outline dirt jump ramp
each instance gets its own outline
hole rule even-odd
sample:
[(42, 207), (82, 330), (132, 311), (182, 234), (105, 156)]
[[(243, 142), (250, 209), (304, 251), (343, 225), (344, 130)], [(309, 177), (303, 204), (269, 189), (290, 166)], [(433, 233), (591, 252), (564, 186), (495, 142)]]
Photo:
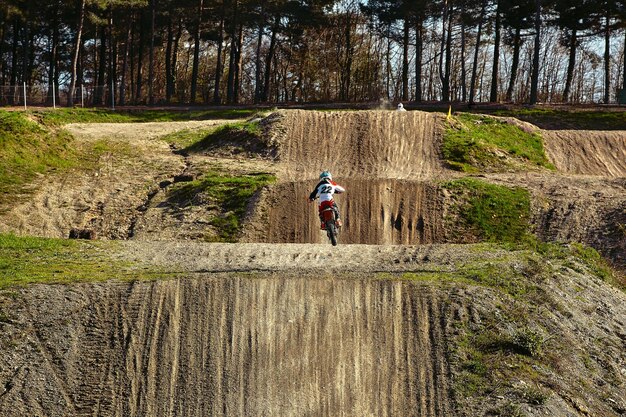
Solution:
[(296, 110), (280, 112), (280, 132), (277, 136), (279, 149), (278, 158), (282, 167), (281, 180), (296, 180), (317, 179), (320, 171), (326, 169), (344, 178), (375, 178), (418, 179), (433, 175), (443, 170), (439, 154), (439, 145), (441, 138), (441, 130), (436, 121), (442, 116), (424, 112), (361, 111), (353, 112), (327, 112)]
[[(347, 194), (335, 196), (344, 224), (340, 237), (341, 244), (411, 244), (440, 243), (444, 241), (443, 220), (441, 214), (444, 207), (441, 194), (436, 186), (425, 182), (401, 180), (381, 180), (337, 179), (347, 190)], [(282, 243), (320, 243), (328, 241), (325, 234), (320, 228), (317, 212), (317, 203), (308, 202), (308, 196), (315, 184), (310, 181), (282, 183), (273, 187), (264, 194), (259, 205), (269, 207), (254, 214), (257, 218), (249, 222), (259, 227), (248, 227), (243, 241), (251, 242)]]
[(0, 397), (0, 415), (98, 416), (314, 416), (448, 416), (453, 415), (443, 315), (452, 315), (438, 290), (409, 283), (363, 279), (335, 279), (270, 274), (254, 277), (219, 274), (148, 283), (38, 287), (29, 292), (23, 306), (31, 318), (28, 325), (29, 338), (17, 343), (11, 354), (1, 359), (2, 369), (14, 369), (10, 390)]
[(597, 131), (575, 130), (561, 130), (555, 131), (543, 130), (542, 134), (547, 155), (559, 171), (569, 174), (595, 175), (613, 178), (626, 177), (626, 131)]

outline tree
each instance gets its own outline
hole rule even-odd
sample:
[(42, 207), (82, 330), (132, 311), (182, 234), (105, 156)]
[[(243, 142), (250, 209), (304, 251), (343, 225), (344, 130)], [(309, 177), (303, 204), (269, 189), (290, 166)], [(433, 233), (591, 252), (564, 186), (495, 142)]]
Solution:
[(480, 13), (478, 19), (478, 27), (476, 37), (474, 57), (472, 70), (470, 91), (469, 104), (474, 104), (476, 80), (477, 76), (478, 60), (479, 50), (481, 39), (483, 23), (485, 16), (487, 4), (487, 0), (482, 0), (481, 5)]
[(71, 81), (68, 100), (68, 106), (72, 108), (76, 89), (78, 61), (82, 42), (86, 7), (86, 0), (79, 0), (78, 5), (78, 20), (73, 51), (72, 66)]
[(574, 72), (576, 65), (576, 52), (580, 45), (580, 40), (581, 36), (589, 36), (593, 33), (584, 33), (592, 28), (593, 22), (592, 18), (595, 1), (587, 0), (556, 0), (555, 5), (555, 19), (551, 22), (563, 31), (562, 44), (567, 47), (569, 51), (568, 58), (567, 74), (562, 99), (563, 103), (569, 101), (570, 94)]
[(499, 60), (500, 54), (501, 32), (501, 0), (496, 0), (496, 7), (494, 19), (494, 46), (492, 70), (490, 96), (489, 101), (493, 103), (498, 101), (498, 83)]
[(512, 101), (517, 78), (520, 58), (520, 53), (524, 37), (530, 35), (522, 32), (533, 28), (533, 20), (531, 16), (535, 7), (534, 0), (525, 0), (521, 1), (511, 0), (500, 0), (502, 13), (502, 24), (506, 31), (505, 42), (513, 47), (513, 53), (508, 86), (506, 94), (506, 101)]

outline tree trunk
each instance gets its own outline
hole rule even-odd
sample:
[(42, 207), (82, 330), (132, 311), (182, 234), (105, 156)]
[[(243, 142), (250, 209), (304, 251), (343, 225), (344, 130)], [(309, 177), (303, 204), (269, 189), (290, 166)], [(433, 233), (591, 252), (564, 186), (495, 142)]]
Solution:
[(452, 50), (452, 30), (453, 14), (453, 10), (451, 7), (448, 13), (448, 30), (446, 38), (446, 59), (445, 64), (444, 79), (442, 87), (442, 96), (444, 102), (450, 102), (450, 76), (451, 72)]
[(240, 81), (242, 69), (243, 61), (243, 52), (242, 54), (243, 46), (243, 25), (240, 24), (237, 39), (237, 46), (236, 61), (234, 86), (234, 95), (233, 100), (234, 104), (239, 104), (240, 88), (241, 84)]
[(344, 44), (346, 56), (345, 63), (341, 70), (340, 93), (340, 101), (350, 101), (350, 89), (352, 74), (352, 68), (354, 52), (354, 47), (352, 43), (352, 11), (346, 11), (346, 21), (343, 35), (345, 44)]
[(20, 23), (19, 19), (15, 16), (13, 23), (13, 38), (11, 52), (11, 64), (10, 85), (12, 86), (12, 90), (10, 93), (8, 102), (9, 106), (14, 104), (15, 92), (15, 87), (17, 83), (18, 61), (18, 44), (20, 28)]
[(461, 64), (461, 101), (466, 103), (467, 99), (467, 85), (466, 87), (467, 80), (466, 67), (465, 62), (465, 58), (466, 50), (465, 52), (466, 40), (466, 28), (465, 19), (463, 19), (461, 29), (461, 60), (460, 58)]
[(141, 102), (142, 98), (141, 92), (142, 90), (143, 66), (144, 37), (144, 17), (142, 12), (140, 16), (139, 35), (139, 43), (137, 63), (136, 85), (135, 102), (136, 104)]
[(442, 29), (440, 46), (438, 68), (439, 76), (442, 86), (445, 82), (444, 69), (443, 70), (444, 64), (444, 55), (446, 43), (446, 39), (447, 27), (449, 9), (448, 6), (448, 1), (444, 0), (444, 7), (442, 19)]
[(570, 36), (569, 47), (569, 58), (567, 71), (566, 80), (562, 101), (564, 102), (568, 102), (573, 78), (573, 74), (576, 62), (577, 36), (577, 30), (573, 29)]
[(227, 91), (226, 104), (233, 104), (234, 92), (235, 66), (236, 64), (236, 46), (237, 42), (235, 36), (234, 38), (231, 33), (230, 51), (229, 54), (229, 62), (227, 80)]
[(94, 94), (94, 105), (102, 105), (103, 92), (104, 90), (103, 85), (106, 84), (105, 78), (106, 66), (106, 57), (107, 47), (106, 45), (107, 41), (106, 26), (101, 27), (100, 41), (98, 73), (97, 72), (96, 84)]
[(111, 6), (109, 9), (109, 24), (108, 28), (109, 48), (109, 69), (107, 79), (107, 86), (106, 91), (108, 91), (108, 96), (106, 102), (113, 108), (115, 104), (115, 86), (117, 78), (117, 46), (113, 28), (113, 11)]
[(519, 64), (520, 53), (521, 47), (521, 28), (516, 28), (514, 39), (514, 48), (512, 61), (511, 68), (511, 73), (506, 95), (506, 101), (508, 102), (512, 101), (513, 91), (515, 86)]
[(500, 6), (500, 1), (498, 0), (497, 2), (495, 20), (495, 26), (494, 30), (495, 32), (492, 72), (491, 81), (490, 102), (494, 103), (498, 101), (499, 67), (500, 46), (501, 38), (501, 29)]
[(48, 88), (47, 101), (49, 105), (56, 101), (56, 90), (58, 83), (57, 70), (59, 35), (59, 30), (58, 15), (59, 10), (58, 3), (55, 3), (54, 8), (54, 16), (51, 23), (52, 29), (51, 37), (50, 58), (48, 73)]
[(190, 103), (193, 104), (196, 102), (197, 86), (199, 66), (200, 38), (201, 22), (201, 18), (203, 6), (203, 0), (199, 0), (198, 15), (196, 21), (196, 25), (194, 29), (194, 35), (193, 33), (194, 41), (193, 66), (192, 67), (191, 92)]
[(227, 98), (226, 100), (229, 105), (234, 103), (236, 71), (238, 47), (239, 42), (237, 29), (238, 23), (238, 0), (235, 0), (229, 33), (231, 39), (229, 57), (228, 77), (227, 86)]
[(129, 74), (130, 82), (131, 100), (134, 105), (137, 99), (136, 95), (135, 80), (135, 40), (136, 28), (135, 30), (136, 25), (132, 25), (131, 31), (131, 35), (129, 55)]
[(416, 102), (421, 102), (423, 99), (422, 94), (422, 81), (421, 83), (422, 76), (423, 54), (423, 20), (419, 17), (416, 27), (416, 58), (415, 65), (416, 81), (416, 85), (415, 98)]
[(610, 99), (610, 39), (611, 35), (610, 26), (610, 19), (607, 15), (606, 19), (605, 40), (604, 67), (605, 71), (604, 104), (608, 104)]
[(402, 101), (407, 101), (409, 97), (409, 81), (408, 77), (409, 69), (409, 27), (410, 23), (408, 17), (404, 18), (403, 35), (403, 52), (402, 75)]
[(222, 57), (223, 53), (224, 31), (224, 25), (225, 17), (223, 12), (222, 14), (219, 27), (218, 46), (217, 58), (215, 74), (215, 85), (214, 90), (213, 103), (217, 105), (221, 104), (221, 91), (220, 87), (223, 70), (223, 64)]
[[(1, 59), (4, 55), (4, 44), (6, 36), (8, 25), (8, 19), (7, 21), (8, 13), (8, 4), (2, 12), (2, 21), (0, 25), (0, 87), (5, 85), (6, 77), (5, 75), (6, 71), (5, 64), (5, 60)], [(0, 93), (0, 102), (3, 96), (4, 92)]]
[(73, 52), (71, 81), (68, 102), (68, 107), (72, 107), (74, 103), (74, 98), (76, 89), (77, 73), (78, 62), (82, 43), (82, 34), (84, 26), (85, 9), (86, 5), (86, 0), (80, 0), (79, 19), (75, 43)]
[(148, 104), (153, 106), (155, 101), (154, 98), (154, 54), (155, 32), (156, 6), (156, 0), (151, 0), (150, 6), (151, 10), (151, 22), (150, 37), (149, 60), (148, 89)]
[(472, 105), (475, 103), (475, 91), (477, 75), (478, 64), (478, 60), (482, 30), (485, 12), (486, 6), (486, 2), (487, 1), (483, 0), (480, 14), (475, 47), (474, 56), (471, 79), (470, 84), (470, 89), (469, 104)]
[(167, 40), (165, 54), (165, 59), (166, 95), (165, 100), (168, 105), (171, 101), (172, 92), (171, 87), (171, 76), (172, 72), (171, 63), (172, 58), (171, 54), (173, 41), (173, 31), (172, 14), (172, 10), (170, 9), (168, 18), (167, 31)]
[(264, 20), (259, 23), (257, 38), (257, 42), (255, 54), (255, 82), (254, 103), (257, 104), (260, 102), (261, 98), (261, 46), (263, 38), (264, 28)]
[(262, 102), (267, 102), (269, 99), (271, 84), (271, 74), (272, 62), (274, 57), (276, 45), (277, 35), (280, 19), (279, 17), (276, 17), (274, 27), (273, 25), (271, 38), (266, 60), (265, 75), (264, 85), (262, 98)]
[(386, 91), (385, 95), (386, 99), (390, 99), (391, 95), (391, 90), (392, 67), (391, 56), (392, 52), (391, 27), (389, 27), (386, 38), (385, 68), (385, 89)]
[(532, 72), (531, 79), (530, 104), (533, 105), (537, 103), (538, 99), (538, 88), (539, 72), (540, 50), (541, 22), (541, 0), (535, 0), (535, 36), (533, 56)]
[(35, 74), (34, 70), (35, 66), (36, 54), (36, 48), (35, 46), (37, 38), (38, 24), (34, 20), (30, 20), (28, 25), (26, 27), (26, 33), (25, 38), (27, 41), (27, 48), (25, 48), (25, 70), (24, 74), (22, 78), (28, 85), (32, 84), (33, 78)]
[(179, 17), (177, 32), (176, 33), (173, 44), (171, 62), (171, 67), (170, 78), (168, 87), (170, 90), (170, 97), (176, 95), (177, 77), (177, 65), (178, 61), (177, 59), (178, 55), (179, 43), (182, 33), (183, 26), (182, 17)]
[[(626, 32), (625, 30), (624, 39), (624, 46), (623, 65), (623, 72), (622, 77), (623, 75), (623, 82), (622, 87), (626, 92)], [(626, 94), (626, 93), (622, 93), (622, 94)]]
[[(124, 47), (121, 76), (119, 98), (119, 102), (122, 107), (126, 104), (126, 77), (128, 69), (128, 63), (130, 51), (130, 47), (132, 34), (133, 18), (134, 16), (131, 15), (128, 24), (126, 35), (126, 39)], [(132, 79), (132, 75), (130, 78)]]

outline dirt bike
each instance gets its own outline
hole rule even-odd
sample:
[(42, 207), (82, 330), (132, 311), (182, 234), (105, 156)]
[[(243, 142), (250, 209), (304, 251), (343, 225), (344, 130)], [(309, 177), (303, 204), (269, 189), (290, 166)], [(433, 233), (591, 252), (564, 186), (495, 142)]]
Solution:
[(340, 229), (336, 221), (336, 215), (335, 210), (331, 207), (327, 207), (321, 210), (321, 216), (323, 220), (324, 228), (326, 231), (327, 235), (333, 246), (337, 246), (337, 238), (339, 230)]

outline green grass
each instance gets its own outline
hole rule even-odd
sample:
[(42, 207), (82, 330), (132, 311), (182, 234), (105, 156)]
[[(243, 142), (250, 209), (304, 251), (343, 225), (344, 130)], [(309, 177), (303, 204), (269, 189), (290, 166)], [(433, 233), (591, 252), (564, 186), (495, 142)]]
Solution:
[(525, 132), (518, 127), (493, 117), (467, 114), (461, 114), (454, 117), (455, 122), (448, 127), (445, 133), (442, 146), (443, 157), (451, 168), (465, 172), (476, 172), (483, 171), (498, 172), (503, 171), (544, 168), (554, 169), (553, 165), (548, 161), (544, 151), (542, 139), (538, 134)]
[(188, 129), (177, 131), (161, 137), (161, 140), (163, 140), (169, 144), (174, 146), (179, 149), (182, 149), (190, 147), (202, 141), (213, 132), (215, 128), (211, 129)]
[(276, 181), (275, 176), (265, 173), (254, 173), (246, 175), (234, 176), (211, 170), (200, 179), (183, 185), (172, 190), (170, 198), (181, 201), (183, 205), (188, 204), (197, 196), (201, 194), (207, 197), (209, 201), (219, 209), (219, 215), (211, 220), (210, 224), (218, 230), (218, 236), (207, 236), (207, 240), (222, 242), (235, 242), (242, 227), (242, 221), (245, 216), (248, 205), (254, 194), (261, 188)]
[(528, 236), (530, 213), (530, 197), (528, 191), (522, 188), (511, 188), (493, 184), (472, 178), (466, 178), (447, 182), (441, 185), (452, 192), (458, 202), (457, 210), (458, 218), (451, 227), (460, 236), (468, 232), (480, 240), (494, 242), (502, 242), (517, 243), (525, 240)]
[(50, 129), (46, 129), (37, 123), (27, 118), (24, 114), (17, 112), (0, 111), (0, 207), (15, 201), (16, 196), (25, 192), (28, 184), (38, 175), (58, 171), (66, 170), (78, 165), (78, 157), (76, 152), (72, 147), (72, 138), (67, 132)]
[(0, 290), (35, 283), (45, 283), (49, 284), (104, 281), (112, 279), (121, 280), (150, 279), (161, 277), (162, 273), (154, 269), (139, 269), (131, 264), (111, 259), (107, 254), (114, 242), (95, 242), (27, 237), (19, 237), (9, 234), (0, 234)]
[(262, 141), (261, 128), (258, 122), (238, 122), (236, 123), (231, 123), (217, 127), (209, 132), (202, 138), (195, 137), (193, 142), (184, 148), (184, 152), (195, 153), (201, 152), (225, 145), (237, 146), (242, 149), (248, 149), (254, 152), (262, 152), (267, 147)]
[(118, 110), (91, 108), (61, 108), (55, 109), (38, 110), (27, 113), (38, 119), (44, 124), (50, 126), (61, 126), (70, 123), (109, 123), (130, 122), (128, 123), (181, 121), (198, 120), (225, 119), (241, 119), (250, 117), (257, 113), (257, 109), (228, 109), (206, 110)]
[(260, 143), (262, 131), (258, 122), (234, 122), (208, 129), (188, 129), (171, 133), (161, 138), (168, 143), (174, 145), (178, 148), (190, 153), (194, 153), (204, 151), (227, 143), (234, 144), (238, 143), (244, 146), (246, 141), (250, 145), (254, 142)]
[(513, 117), (534, 124), (543, 129), (574, 129), (597, 130), (626, 130), (626, 113), (621, 109), (616, 111), (578, 110), (565, 110), (538, 108), (532, 108), (528, 109), (500, 110), (493, 112), (494, 115)]

